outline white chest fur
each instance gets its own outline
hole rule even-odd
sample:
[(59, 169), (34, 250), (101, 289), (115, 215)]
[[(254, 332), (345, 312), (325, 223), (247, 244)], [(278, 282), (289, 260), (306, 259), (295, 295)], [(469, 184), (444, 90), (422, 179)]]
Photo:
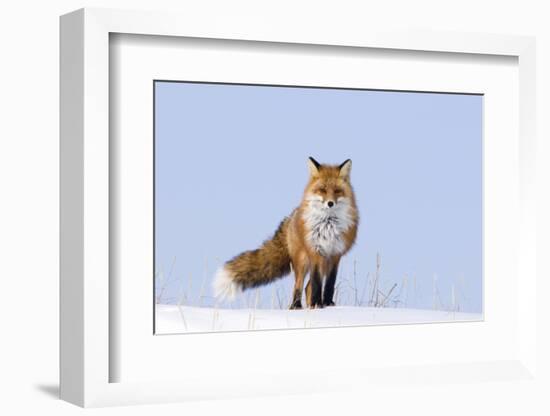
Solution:
[(314, 198), (308, 200), (307, 207), (303, 215), (308, 231), (306, 238), (309, 245), (322, 256), (329, 256), (342, 254), (346, 249), (346, 242), (344, 238), (344, 234), (353, 224), (352, 208), (348, 199), (342, 198), (331, 208), (326, 207), (321, 200)]

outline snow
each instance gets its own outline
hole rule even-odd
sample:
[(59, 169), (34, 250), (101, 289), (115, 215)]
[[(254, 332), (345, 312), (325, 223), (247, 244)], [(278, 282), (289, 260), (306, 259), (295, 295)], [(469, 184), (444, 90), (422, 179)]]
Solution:
[(321, 309), (286, 310), (276, 309), (227, 309), (207, 307), (169, 305), (157, 304), (156, 309), (156, 334), (164, 334), (253, 330), (334, 327), (368, 325), (424, 323), (478, 321), (483, 320), (482, 314), (417, 309), (361, 307), (355, 306), (338, 306)]

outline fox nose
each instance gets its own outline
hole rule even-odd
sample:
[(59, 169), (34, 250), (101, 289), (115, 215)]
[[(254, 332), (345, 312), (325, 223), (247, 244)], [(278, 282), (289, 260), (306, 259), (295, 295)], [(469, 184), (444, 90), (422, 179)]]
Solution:
[(333, 201), (328, 201), (327, 203), (328, 207), (333, 207), (334, 203)]

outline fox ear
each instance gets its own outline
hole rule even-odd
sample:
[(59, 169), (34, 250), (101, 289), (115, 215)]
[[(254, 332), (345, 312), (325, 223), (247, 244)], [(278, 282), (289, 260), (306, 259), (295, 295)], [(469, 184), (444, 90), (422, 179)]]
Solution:
[(352, 164), (352, 160), (348, 159), (339, 165), (339, 176), (345, 179), (349, 179)]
[(321, 165), (312, 157), (309, 157), (308, 160), (308, 166), (310, 173), (311, 176), (318, 176), (319, 174), (319, 169)]

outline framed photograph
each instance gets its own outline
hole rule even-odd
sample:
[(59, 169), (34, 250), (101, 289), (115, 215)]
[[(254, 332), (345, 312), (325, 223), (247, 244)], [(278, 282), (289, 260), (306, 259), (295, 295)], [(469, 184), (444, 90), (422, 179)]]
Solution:
[(282, 393), (318, 392), (367, 383), (373, 386), (387, 373), (403, 382), (413, 382), (407, 369), (416, 367), (414, 381), (430, 378), (435, 368), (442, 378), (521, 380), (534, 374), (535, 327), (535, 218), (530, 185), (534, 177), (534, 39), (522, 37), (473, 34), (374, 33), (346, 34), (323, 31), (284, 30), (244, 18), (242, 22), (199, 24), (190, 17), (155, 13), (86, 9), (61, 17), (61, 397), (84, 407)]

